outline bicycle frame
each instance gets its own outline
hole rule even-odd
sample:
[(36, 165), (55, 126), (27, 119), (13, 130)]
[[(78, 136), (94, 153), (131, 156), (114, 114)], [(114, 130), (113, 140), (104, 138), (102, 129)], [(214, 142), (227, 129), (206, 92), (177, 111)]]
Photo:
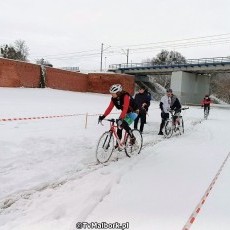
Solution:
[(126, 130), (121, 141), (117, 133), (118, 129), (117, 125), (113, 124), (115, 123), (115, 119), (105, 119), (105, 120), (110, 122), (110, 126), (109, 130), (104, 132), (99, 139), (96, 151), (96, 156), (97, 160), (101, 163), (103, 163), (107, 162), (110, 158), (112, 154), (115, 149), (115, 143), (117, 143), (118, 151), (120, 151), (124, 150), (127, 156), (131, 157), (140, 153), (143, 143), (143, 139), (141, 134), (139, 130), (133, 129), (132, 131), (135, 138), (135, 143), (130, 144), (130, 136)]
[(114, 125), (115, 121), (114, 119), (107, 119), (105, 120), (110, 121), (110, 130), (109, 130), (113, 135), (114, 136), (116, 141), (117, 141), (118, 145), (120, 148), (124, 148), (125, 146), (126, 141), (128, 136), (128, 134), (125, 130), (124, 138), (123, 138), (120, 140), (117, 134), (117, 129), (120, 128), (116, 125)]
[[(169, 111), (171, 115), (171, 117), (166, 121), (165, 128), (165, 137), (170, 138), (172, 136), (173, 132), (175, 132), (173, 133), (179, 132), (180, 136), (183, 132), (184, 134), (184, 125), (183, 116), (181, 114), (175, 115), (177, 113), (173, 113), (173, 111)], [(181, 110), (185, 110), (189, 108), (181, 108)], [(176, 115), (176, 119), (175, 117)], [(171, 122), (171, 126), (170, 124)]]
[(180, 125), (182, 117), (183, 116), (179, 115), (178, 116), (174, 114), (172, 113), (174, 112), (170, 112), (171, 114), (171, 118), (170, 119), (172, 120), (172, 124), (176, 127), (178, 126), (176, 125)]

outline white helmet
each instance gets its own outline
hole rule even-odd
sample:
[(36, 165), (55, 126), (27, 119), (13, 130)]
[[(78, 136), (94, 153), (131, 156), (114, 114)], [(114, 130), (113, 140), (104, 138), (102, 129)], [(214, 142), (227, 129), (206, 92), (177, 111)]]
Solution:
[(123, 91), (122, 90), (122, 86), (119, 84), (115, 84), (111, 86), (109, 92), (111, 93), (115, 93)]

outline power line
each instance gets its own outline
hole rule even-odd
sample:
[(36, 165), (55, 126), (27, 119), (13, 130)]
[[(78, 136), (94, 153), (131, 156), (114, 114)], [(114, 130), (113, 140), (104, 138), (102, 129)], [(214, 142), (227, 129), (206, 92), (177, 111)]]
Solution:
[(190, 38), (182, 39), (175, 40), (163, 41), (160, 42), (146, 43), (132, 45), (128, 45), (116, 46), (117, 47), (126, 47), (141, 46), (155, 44), (170, 43), (185, 41), (193, 40), (197, 40), (202, 39), (200, 40), (207, 38), (217, 37), (228, 36), (226, 35), (230, 36), (230, 33), (226, 33), (226, 34), (213, 35), (207, 36), (203, 36)]
[[(197, 47), (201, 46), (218, 45), (225, 44), (223, 45), (229, 44), (230, 40), (230, 33), (226, 33), (226, 34), (215, 35), (199, 37), (168, 41), (149, 43), (132, 45), (128, 45), (125, 47), (129, 47), (129, 51), (133, 53), (140, 53), (151, 52), (155, 50), (168, 49), (170, 48), (173, 49), (181, 48), (179, 49)], [(67, 60), (75, 58), (93, 58), (97, 57), (101, 54), (98, 49), (93, 49), (91, 50), (79, 51), (75, 52), (59, 54), (47, 55), (40, 56), (40, 57), (47, 58), (53, 60)], [(112, 46), (111, 51), (105, 52), (107, 56), (111, 56), (120, 55), (123, 46)]]

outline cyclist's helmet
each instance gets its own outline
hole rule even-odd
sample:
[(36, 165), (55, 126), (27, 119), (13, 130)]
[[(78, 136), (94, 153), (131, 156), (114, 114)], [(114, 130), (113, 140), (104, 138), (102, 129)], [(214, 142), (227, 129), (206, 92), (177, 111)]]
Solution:
[(112, 93), (117, 93), (122, 91), (122, 86), (119, 84), (115, 84), (111, 86), (109, 92)]

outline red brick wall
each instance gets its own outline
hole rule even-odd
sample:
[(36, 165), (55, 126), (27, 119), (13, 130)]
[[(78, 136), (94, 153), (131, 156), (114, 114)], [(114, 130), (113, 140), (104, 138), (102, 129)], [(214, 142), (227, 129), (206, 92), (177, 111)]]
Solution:
[(52, 88), (57, 89), (74, 91), (81, 92), (86, 92), (88, 87), (88, 75), (86, 74), (78, 73), (64, 70), (47, 67), (46, 68), (46, 86)]
[(114, 84), (121, 84), (124, 90), (128, 92), (132, 95), (134, 94), (134, 87), (135, 85), (134, 76), (129, 75), (125, 74), (103, 73), (89, 73), (89, 80), (88, 91), (90, 92), (103, 93), (108, 94), (110, 86)]
[[(123, 74), (105, 73), (94, 73), (86, 74), (73, 72), (54, 68), (46, 67), (46, 86), (52, 88), (57, 89), (74, 91), (81, 92), (88, 92), (103, 93), (108, 94), (110, 86), (114, 84), (121, 84), (126, 91), (133, 95), (134, 93), (134, 77), (130, 75)], [(39, 87), (40, 77), (40, 65), (0, 58), (0, 87)]]
[(0, 86), (5, 87), (33, 87), (37, 87), (39, 86), (40, 78), (40, 66), (38, 65), (33, 64), (24, 62), (11, 60), (2, 58), (0, 58)]

